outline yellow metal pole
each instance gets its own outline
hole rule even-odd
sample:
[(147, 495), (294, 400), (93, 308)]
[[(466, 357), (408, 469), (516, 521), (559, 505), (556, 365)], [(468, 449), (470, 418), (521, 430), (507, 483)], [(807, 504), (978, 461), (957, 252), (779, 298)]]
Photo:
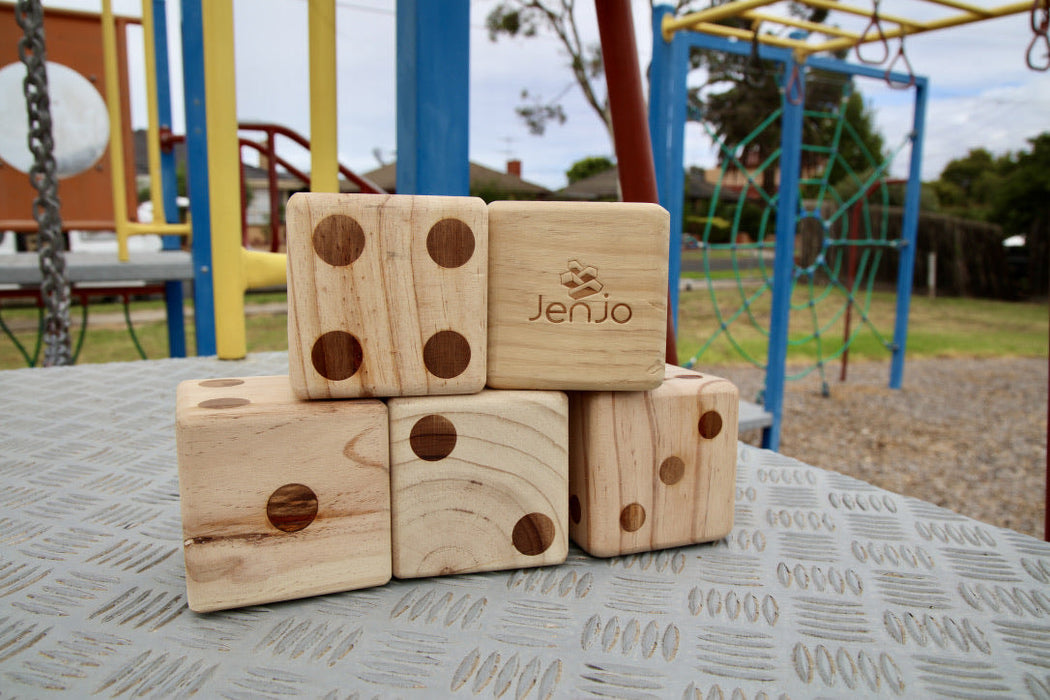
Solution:
[(164, 205), (160, 167), (160, 159), (158, 103), (156, 88), (156, 62), (154, 42), (154, 24), (151, 0), (142, 0), (141, 10), (145, 49), (145, 65), (147, 108), (147, 148), (150, 185), (150, 193), (153, 209), (153, 222), (166, 222), (167, 218)]
[[(717, 36), (737, 38), (749, 42), (753, 41), (755, 34), (753, 30), (704, 22), (694, 25), (689, 29)], [(759, 43), (797, 50), (804, 50), (807, 45), (805, 40), (786, 38), (771, 34), (763, 34), (759, 33), (758, 37)]]
[[(880, 14), (880, 18), (890, 22), (898, 23), (900, 26), (890, 29), (884, 29), (883, 35), (888, 39), (958, 26), (994, 18), (1031, 11), (1031, 2), (1020, 2), (986, 9), (986, 15), (978, 16), (964, 12), (924, 23), (898, 18), (889, 18)], [(814, 49), (822, 51), (832, 51), (851, 47), (857, 43), (843, 39), (838, 39), (827, 42)], [(882, 41), (877, 32), (870, 32), (862, 38), (862, 42)], [(806, 0), (807, 4), (818, 4), (822, 6), (827, 0)]]
[(258, 251), (241, 248), (241, 256), (246, 282), (247, 289), (259, 289), (269, 287), (282, 286), (286, 284), (287, 254)]
[[(850, 14), (870, 19), (873, 16), (871, 10), (851, 6), (843, 3), (839, 3), (838, 0), (801, 0), (802, 3), (808, 6), (839, 12)], [(879, 11), (879, 17), (882, 22), (888, 22), (899, 25), (912, 27), (917, 29), (923, 26), (922, 22), (886, 13)]]
[(736, 16), (745, 10), (772, 5), (779, 0), (737, 0), (725, 4), (712, 7), (705, 10), (684, 15), (678, 18), (674, 18), (670, 15), (665, 15), (661, 27), (665, 41), (670, 41), (675, 31), (682, 29), (694, 29), (698, 23), (712, 23), (724, 18)]
[(109, 147), (114, 224), (118, 245), (118, 258), (122, 263), (128, 260), (127, 236), (129, 235), (126, 218), (127, 202), (125, 183), (123, 137), (123, 129), (120, 111), (120, 96), (116, 49), (116, 32), (111, 0), (103, 0), (101, 17), (106, 101), (109, 120)]
[(220, 359), (241, 359), (247, 354), (244, 316), (245, 271), (242, 262), (240, 231), (240, 191), (238, 131), (237, 127), (233, 8), (232, 0), (208, 0), (202, 3), (202, 28), (205, 72), (206, 113), (214, 300), (217, 354)]
[(740, 15), (749, 20), (782, 25), (803, 29), (810, 32), (824, 34), (830, 36), (835, 36), (859, 39), (859, 34), (835, 26), (813, 22), (786, 16), (780, 16), (759, 12), (747, 11)]
[(985, 18), (992, 16), (987, 8), (983, 8), (969, 3), (958, 2), (953, 0), (927, 0), (936, 4), (971, 13)]
[(109, 150), (114, 218), (114, 225), (118, 246), (118, 259), (123, 263), (129, 259), (127, 238), (132, 235), (155, 233), (177, 235), (190, 235), (191, 228), (190, 224), (164, 224), (163, 207), (157, 217), (156, 202), (162, 202), (159, 192), (160, 185), (159, 170), (159, 143), (156, 133), (156, 103), (154, 54), (152, 44), (152, 13), (146, 14), (148, 0), (143, 2), (143, 24), (146, 40), (146, 69), (148, 85), (150, 145), (157, 147), (156, 165), (150, 152), (151, 196), (155, 203), (154, 223), (150, 224), (131, 223), (127, 218), (126, 175), (124, 168), (124, 149), (122, 116), (120, 110), (120, 89), (116, 42), (116, 27), (111, 0), (103, 0), (101, 17), (106, 101), (109, 123)]
[(309, 0), (308, 12), (309, 38), (311, 179), (311, 192), (338, 192), (337, 117), (336, 90), (336, 31), (335, 0)]

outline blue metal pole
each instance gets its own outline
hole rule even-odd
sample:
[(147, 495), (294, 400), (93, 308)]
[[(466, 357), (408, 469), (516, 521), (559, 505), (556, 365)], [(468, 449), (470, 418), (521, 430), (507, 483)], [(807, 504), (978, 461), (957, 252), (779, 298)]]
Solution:
[[(172, 126), (165, 0), (152, 0), (153, 5), (156, 82), (159, 127), (170, 134)], [(183, 318), (183, 286), (180, 280), (165, 281), (165, 295), (169, 350), (169, 357), (186, 357), (185, 325)], [(167, 223), (178, 223), (176, 169), (174, 153), (170, 150), (161, 152), (161, 169), (165, 219)], [(162, 250), (179, 250), (181, 246), (181, 236), (162, 236)]]
[(470, 0), (453, 0), (438, 3), (425, 0), (398, 0), (396, 19), (397, 65), (397, 192), (407, 194), (468, 195), (470, 190), (468, 141), (469, 123), (469, 34)]
[(652, 14), (652, 52), (649, 81), (649, 126), (654, 162), (654, 166), (660, 203), (666, 208), (667, 198), (670, 138), (669, 133), (672, 123), (672, 80), (673, 74), (672, 43), (663, 40), (661, 29), (662, 19), (665, 15), (673, 14), (673, 8), (665, 4), (654, 7)]
[(186, 132), (187, 170), (187, 187), (193, 226), (192, 255), (194, 267), (194, 311), (196, 335), (196, 352), (199, 356), (216, 355), (216, 339), (211, 251), (211, 228), (205, 97), (205, 74), (201, 0), (181, 0), (182, 26), (182, 45)]
[(798, 210), (802, 130), (804, 103), (804, 69), (791, 56), (785, 64), (784, 79), (785, 98), (781, 127), (780, 181), (777, 198), (775, 253), (772, 303), (764, 399), (765, 409), (772, 414), (772, 424), (763, 431), (762, 447), (778, 450), (782, 418), (791, 299), (794, 283), (794, 252)]
[(916, 254), (921, 185), (922, 151), (923, 147), (928, 89), (928, 81), (924, 78), (917, 78), (915, 84), (915, 98), (909, 176), (906, 192), (902, 232), (903, 243), (899, 257), (896, 315), (889, 387), (897, 390), (902, 387), (909, 314)]
[(671, 107), (666, 168), (666, 203), (661, 196), (661, 202), (670, 214), (670, 224), (671, 240), (669, 260), (669, 291), (672, 317), (676, 334), (678, 329), (679, 283), (681, 263), (681, 238), (683, 227), (684, 189), (684, 147), (687, 101), (687, 77), (689, 69), (688, 44), (677, 33), (672, 42), (670, 99)]
[(663, 16), (673, 15), (673, 7), (661, 5), (654, 8), (652, 14), (652, 58), (650, 66), (649, 127), (653, 152), (655, 173), (660, 204), (669, 211), (671, 232), (669, 258), (668, 291), (674, 328), (677, 333), (681, 253), (680, 234), (682, 227), (682, 197), (679, 185), (677, 202), (675, 196), (674, 171), (683, 168), (684, 113), (686, 95), (681, 90), (685, 83), (680, 74), (689, 68), (678, 65), (684, 60), (681, 55), (682, 47), (676, 36), (672, 42), (664, 41), (661, 28)]

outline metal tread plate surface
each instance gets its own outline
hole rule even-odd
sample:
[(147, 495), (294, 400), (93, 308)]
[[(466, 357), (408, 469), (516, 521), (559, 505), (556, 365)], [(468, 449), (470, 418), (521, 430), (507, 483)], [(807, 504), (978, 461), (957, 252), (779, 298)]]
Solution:
[(1047, 697), (1050, 693), (1050, 545), (749, 446), (740, 445), (735, 530), (719, 543), (605, 560), (593, 559), (574, 549), (564, 566), (388, 584), (380, 588), (205, 615), (186, 608), (173, 422), (175, 385), (183, 379), (285, 373), (286, 354), (272, 352), (237, 362), (191, 359), (1, 372), (0, 384), (0, 696), (207, 697), (689, 697)]

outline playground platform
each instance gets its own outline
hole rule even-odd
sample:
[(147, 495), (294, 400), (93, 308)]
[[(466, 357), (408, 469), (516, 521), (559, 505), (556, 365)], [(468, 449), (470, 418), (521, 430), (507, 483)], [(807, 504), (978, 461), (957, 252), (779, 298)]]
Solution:
[[(119, 262), (115, 256), (88, 252), (65, 252), (68, 279), (72, 283), (106, 283), (149, 282), (193, 279), (193, 266), (190, 253), (183, 251), (167, 251), (163, 252), (131, 252), (129, 262)], [(39, 264), (39, 256), (35, 253), (15, 253), (11, 254), (0, 254), (0, 282), (7, 284), (39, 285), (42, 280)]]
[(0, 499), (4, 559), (0, 566), (0, 593), (6, 607), (0, 633), (0, 677), (9, 693), (37, 697), (101, 694), (118, 697), (142, 695), (368, 697), (711, 697), (918, 696), (1042, 697), (1046, 691), (1050, 644), (1050, 544), (743, 444), (739, 446), (735, 530), (718, 543), (602, 560), (572, 549), (565, 565), (544, 568), (390, 583), (385, 587), (204, 615), (186, 608), (172, 406), (176, 384), (185, 379), (274, 374), (286, 371), (286, 353), (261, 353), (240, 361), (194, 358), (0, 372), (0, 472), (7, 487)]

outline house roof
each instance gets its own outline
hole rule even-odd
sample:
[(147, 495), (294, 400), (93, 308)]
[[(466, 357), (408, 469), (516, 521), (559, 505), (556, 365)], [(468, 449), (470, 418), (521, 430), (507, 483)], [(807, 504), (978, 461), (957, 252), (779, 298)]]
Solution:
[[(510, 196), (544, 197), (551, 192), (547, 188), (514, 175), (471, 162), (469, 166), (471, 188), (475, 190), (486, 190), (495, 195)], [(367, 173), (363, 176), (388, 192), (394, 192), (396, 187), (396, 163), (391, 163)], [(134, 134), (135, 169), (137, 175), (148, 175), (147, 131), (137, 129)], [(246, 180), (267, 180), (267, 170), (245, 163), (244, 170)], [(295, 177), (278, 167), (278, 178), (281, 183), (290, 183), (297, 187), (306, 186)], [(186, 160), (186, 142), (179, 142), (174, 145), (176, 164), (183, 165)], [(342, 192), (359, 192), (358, 186), (350, 182), (342, 181)]]
[[(585, 201), (619, 199), (619, 181), (618, 168), (614, 167), (607, 170), (577, 181), (554, 193), (553, 197), (558, 199), (581, 200)], [(710, 199), (714, 194), (714, 185), (706, 180), (700, 172), (691, 169), (686, 174), (686, 189), (687, 197), (691, 199)], [(732, 200), (736, 199), (736, 195), (724, 189), (720, 195), (722, 199)]]
[[(147, 131), (140, 129), (133, 132), (133, 139), (136, 175), (149, 175), (149, 170), (147, 144)], [(259, 179), (265, 180), (268, 176), (267, 170), (245, 163), (244, 168), (245, 178), (250, 180)], [(186, 159), (186, 146), (185, 141), (175, 142), (173, 148), (177, 167), (184, 166)], [(278, 168), (278, 180), (300, 182), (297, 178)]]
[[(533, 183), (511, 174), (492, 169), (471, 161), (469, 165), (469, 175), (471, 190), (490, 190), (501, 195), (522, 195), (534, 197), (539, 197), (549, 194), (549, 190), (543, 186)], [(364, 174), (365, 177), (389, 192), (394, 192), (396, 188), (396, 161)]]
[(558, 199), (580, 200), (589, 201), (619, 198), (618, 177), (618, 169), (614, 167), (572, 183), (553, 194)]

